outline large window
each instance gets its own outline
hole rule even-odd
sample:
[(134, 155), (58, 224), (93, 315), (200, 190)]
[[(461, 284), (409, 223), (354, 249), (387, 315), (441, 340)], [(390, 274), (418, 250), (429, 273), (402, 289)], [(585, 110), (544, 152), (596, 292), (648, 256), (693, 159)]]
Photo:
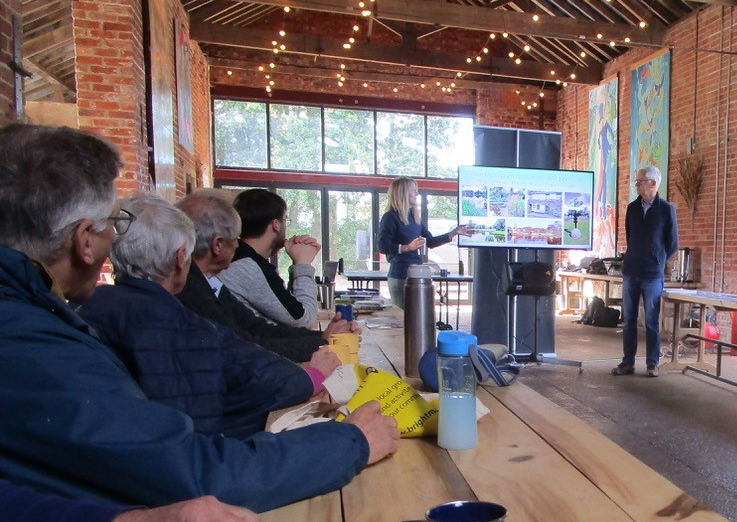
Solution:
[(446, 116), (367, 110), (358, 110), (274, 103), (237, 101), (215, 99), (213, 105), (216, 167), (255, 169), (271, 169), (321, 173), (442, 178), (456, 179), (458, 164), (473, 164), (473, 118), (465, 116)]
[(267, 108), (265, 104), (224, 100), (215, 100), (213, 113), (215, 134), (215, 165), (257, 168), (267, 168)]
[(474, 165), (473, 121), (469, 118), (452, 118), (432, 116), (427, 116), (427, 165), (428, 177), (449, 178), (457, 178), (457, 165)]
[(375, 173), (374, 148), (374, 120), (372, 111), (351, 110), (326, 108), (324, 112), (325, 130), (325, 171), (336, 173), (363, 174), (371, 174)]
[(377, 173), (382, 175), (423, 177), (425, 173), (425, 120), (423, 116), (410, 114), (379, 112), (377, 116)]
[(271, 167), (277, 169), (316, 171), (322, 170), (321, 123), (321, 112), (319, 108), (293, 105), (270, 105), (270, 125)]

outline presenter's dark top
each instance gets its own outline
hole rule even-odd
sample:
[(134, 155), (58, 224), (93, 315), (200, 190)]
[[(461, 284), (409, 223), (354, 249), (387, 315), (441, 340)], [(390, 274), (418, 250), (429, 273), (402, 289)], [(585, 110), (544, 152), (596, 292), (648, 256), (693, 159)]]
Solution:
[(422, 258), (418, 250), (400, 253), (400, 246), (408, 244), (414, 239), (420, 236), (425, 237), (428, 248), (434, 248), (452, 241), (448, 233), (437, 236), (433, 236), (422, 223), (416, 223), (410, 211), (408, 224), (404, 224), (395, 210), (390, 210), (382, 216), (379, 227), (378, 244), (379, 251), (385, 255), (390, 265), (388, 277), (399, 279), (406, 279), (409, 266), (413, 264), (422, 264)]
[(646, 213), (643, 208), (641, 195), (627, 206), (625, 228), (627, 243), (627, 250), (624, 256), (622, 271), (624, 276), (644, 278), (663, 278), (667, 260), (678, 250), (678, 234), (675, 207), (657, 195)]

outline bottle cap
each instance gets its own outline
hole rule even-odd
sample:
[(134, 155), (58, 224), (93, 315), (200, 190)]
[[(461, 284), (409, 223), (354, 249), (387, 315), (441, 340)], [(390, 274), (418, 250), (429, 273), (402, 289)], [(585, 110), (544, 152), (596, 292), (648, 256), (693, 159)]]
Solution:
[(469, 345), (477, 345), (477, 336), (468, 333), (456, 331), (440, 331), (437, 336), (438, 352), (442, 355), (469, 355)]
[(416, 265), (409, 265), (408, 270), (407, 277), (417, 279), (431, 279), (431, 270), (429, 265), (420, 264)]

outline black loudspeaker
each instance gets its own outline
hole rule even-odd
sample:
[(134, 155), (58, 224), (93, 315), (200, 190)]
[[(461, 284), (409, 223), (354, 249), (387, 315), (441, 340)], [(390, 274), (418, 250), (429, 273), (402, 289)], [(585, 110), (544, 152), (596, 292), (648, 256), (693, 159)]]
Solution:
[(552, 266), (548, 263), (534, 261), (525, 263), (515, 262), (508, 263), (505, 278), (506, 293), (509, 295), (525, 295), (546, 296), (555, 293), (555, 272)]

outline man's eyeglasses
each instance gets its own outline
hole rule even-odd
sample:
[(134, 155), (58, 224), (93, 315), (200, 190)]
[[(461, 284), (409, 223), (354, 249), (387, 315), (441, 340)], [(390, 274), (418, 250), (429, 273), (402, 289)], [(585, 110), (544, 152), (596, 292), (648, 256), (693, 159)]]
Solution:
[(655, 181), (652, 179), (648, 178), (644, 178), (642, 179), (635, 179), (633, 183), (636, 186), (638, 186), (645, 182)]
[(132, 222), (136, 220), (136, 216), (124, 209), (120, 209), (119, 213), (117, 217), (108, 217), (108, 219), (112, 221), (113, 228), (116, 235), (121, 236), (126, 233), (129, 229)]

